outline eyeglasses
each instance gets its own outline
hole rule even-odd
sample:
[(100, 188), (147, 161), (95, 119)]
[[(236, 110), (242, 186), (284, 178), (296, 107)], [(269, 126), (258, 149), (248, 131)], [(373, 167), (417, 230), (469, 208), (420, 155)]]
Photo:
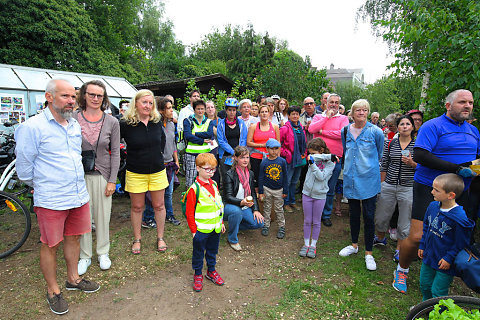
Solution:
[(211, 168), (199, 167), (204, 170), (208, 173), (214, 173), (216, 170), (216, 168)]
[(103, 99), (104, 95), (99, 94), (95, 94), (86, 92), (87, 95), (92, 99), (98, 98), (99, 99)]
[(312, 102), (307, 102), (303, 104), (306, 106), (309, 105), (313, 105), (316, 103)]

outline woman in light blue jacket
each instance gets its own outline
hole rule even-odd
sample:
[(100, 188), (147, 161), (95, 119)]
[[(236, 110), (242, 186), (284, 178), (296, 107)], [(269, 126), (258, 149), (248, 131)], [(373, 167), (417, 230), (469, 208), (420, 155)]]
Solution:
[(246, 146), (248, 130), (243, 120), (242, 120), (237, 117), (238, 101), (234, 98), (229, 98), (225, 101), (226, 119), (218, 119), (217, 134), (217, 138), (219, 146), (218, 154), (220, 161), (220, 168), (222, 179), (227, 171), (231, 168), (235, 147), (240, 146)]
[(344, 194), (349, 200), (350, 223), (352, 244), (342, 249), (338, 254), (342, 256), (348, 256), (358, 252), (358, 241), (360, 229), (360, 217), (363, 210), (365, 246), (365, 256), (366, 266), (368, 270), (376, 270), (376, 264), (372, 254), (374, 234), (374, 217), (377, 195), (381, 190), (379, 162), (381, 158), (383, 150), (384, 138), (383, 132), (377, 126), (373, 125), (367, 121), (370, 108), (368, 101), (363, 98), (354, 102), (351, 110), (353, 117), (354, 123), (343, 128), (341, 132), (343, 148), (344, 148)]

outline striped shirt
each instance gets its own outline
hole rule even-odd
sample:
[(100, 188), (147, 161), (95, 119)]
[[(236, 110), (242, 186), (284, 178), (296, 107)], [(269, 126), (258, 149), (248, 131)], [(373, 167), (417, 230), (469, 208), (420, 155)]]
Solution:
[[(385, 140), (385, 142), (382, 159), (381, 158), (380, 172), (386, 172), (386, 177), (385, 182), (392, 185), (399, 185), (407, 187), (413, 187), (413, 180), (415, 169), (407, 165), (401, 161), (402, 155), (402, 151), (398, 137), (391, 140)], [(408, 150), (413, 158), (413, 150), (415, 142), (413, 139), (407, 146), (404, 150)]]

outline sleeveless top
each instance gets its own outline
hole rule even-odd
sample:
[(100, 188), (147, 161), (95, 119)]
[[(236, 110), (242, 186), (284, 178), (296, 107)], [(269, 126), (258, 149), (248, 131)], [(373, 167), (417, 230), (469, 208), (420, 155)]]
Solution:
[[(265, 131), (261, 131), (260, 126), (260, 121), (256, 126), (253, 137), (253, 142), (259, 144), (264, 144), (271, 138), (276, 139), (276, 133), (272, 123), (270, 121), (269, 124), (269, 130)], [(251, 157), (257, 159), (263, 159), (263, 155), (267, 153), (267, 151), (265, 147), (260, 147), (262, 148), (254, 148), (251, 154)], [(261, 151), (259, 152), (256, 151)]]

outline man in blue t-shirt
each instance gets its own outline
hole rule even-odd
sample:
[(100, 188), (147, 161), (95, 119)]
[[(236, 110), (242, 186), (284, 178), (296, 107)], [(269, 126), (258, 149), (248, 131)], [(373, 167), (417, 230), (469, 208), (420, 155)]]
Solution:
[[(446, 99), (446, 113), (425, 123), (419, 130), (414, 149), (414, 161), (418, 163), (414, 178), (412, 216), (409, 237), (403, 240), (400, 249), (400, 261), (395, 272), (393, 287), (398, 291), (405, 293), (407, 289), (406, 280), (409, 266), (415, 257), (423, 231), (423, 218), (429, 203), (433, 201), (432, 188), (433, 180), (442, 173), (456, 173), (463, 178), (466, 190), (468, 189), (475, 174), (469, 167), (473, 160), (480, 158), (480, 135), (478, 129), (466, 122), (472, 113), (473, 107), (473, 94), (467, 90), (462, 89), (451, 92)], [(468, 192), (464, 192), (457, 202), (467, 209)], [(475, 213), (467, 211), (467, 215), (472, 218)]]

